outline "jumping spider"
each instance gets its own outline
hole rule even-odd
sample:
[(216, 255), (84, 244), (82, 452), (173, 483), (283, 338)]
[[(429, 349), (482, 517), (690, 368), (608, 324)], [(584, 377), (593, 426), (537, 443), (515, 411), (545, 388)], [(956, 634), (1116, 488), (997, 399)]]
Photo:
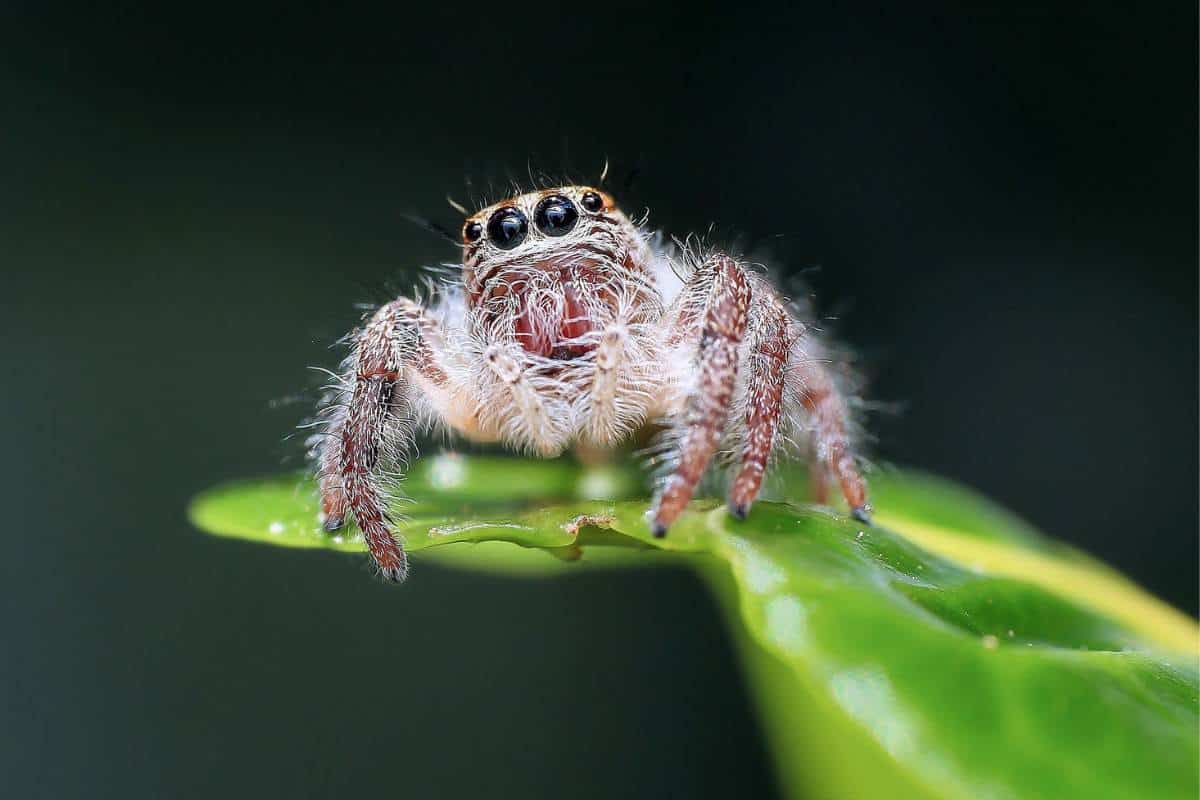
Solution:
[(462, 228), (462, 281), (438, 287), (426, 304), (402, 297), (380, 307), (353, 337), (353, 350), (321, 414), (321, 432), (313, 439), (325, 529), (338, 530), (352, 514), (383, 577), (398, 582), (407, 575), (406, 553), (394, 535), (388, 513), (389, 483), (403, 472), (416, 430), (447, 429), (476, 442), (498, 442), (548, 458), (574, 444), (612, 448), (651, 422), (665, 425), (660, 456), (665, 469), (647, 516), (652, 534), (663, 537), (689, 500), (717, 452), (728, 453), (736, 466), (728, 497), (728, 512), (743, 519), (758, 495), (771, 456), (797, 442), (808, 455), (817, 502), (825, 501), (829, 477), (836, 479), (854, 517), (867, 522), (870, 509), (851, 445), (847, 403), (830, 370), (828, 351), (766, 279), (724, 253), (661, 243), (625, 216), (607, 193), (587, 186), (566, 186), (518, 195), (468, 216)]

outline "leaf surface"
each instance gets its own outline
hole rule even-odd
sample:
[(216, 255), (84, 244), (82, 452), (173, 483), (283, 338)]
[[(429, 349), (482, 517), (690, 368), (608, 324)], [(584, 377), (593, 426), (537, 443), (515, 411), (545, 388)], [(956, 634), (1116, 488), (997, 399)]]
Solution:
[[(1195, 798), (1200, 770), (1198, 649), (1200, 634), (1193, 619), (1161, 603), (1108, 567), (1044, 536), (1015, 516), (962, 487), (920, 473), (891, 473), (872, 477), (878, 524), (869, 528), (827, 508), (782, 502), (759, 502), (745, 522), (731, 519), (716, 500), (697, 500), (662, 541), (650, 537), (643, 515), (647, 504), (638, 474), (620, 467), (584, 468), (562, 462), (445, 455), (420, 460), (403, 487), (416, 500), (396, 506), (409, 552), (456, 566), (522, 575), (567, 574), (579, 569), (684, 560), (705, 575), (725, 610), (750, 679), (782, 783), (793, 796), (952, 798)], [(314, 486), (306, 475), (290, 475), (218, 486), (197, 498), (189, 511), (194, 524), (210, 533), (286, 547), (364, 550), (354, 529), (332, 536), (319, 528)], [(788, 474), (781, 485), (804, 485), (801, 476)]]

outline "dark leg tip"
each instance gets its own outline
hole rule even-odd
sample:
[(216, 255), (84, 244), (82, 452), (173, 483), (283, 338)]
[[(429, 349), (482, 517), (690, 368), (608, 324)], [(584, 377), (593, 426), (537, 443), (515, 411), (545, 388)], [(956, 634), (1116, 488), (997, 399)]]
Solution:
[(730, 514), (737, 520), (745, 520), (749, 512), (749, 505), (744, 503), (740, 503), (738, 504), (730, 504), (728, 508)]
[(392, 584), (398, 584), (402, 583), (406, 580), (408, 573), (407, 563), (405, 562), (400, 564), (392, 566), (380, 568), (380, 577), (386, 582)]
[(872, 509), (870, 505), (864, 504), (864, 505), (856, 507), (851, 510), (851, 516), (856, 520), (864, 524), (869, 526), (873, 525), (871, 514)]
[(667, 526), (657, 521), (653, 521), (650, 526), (651, 533), (654, 538), (660, 539), (665, 537), (667, 530)]

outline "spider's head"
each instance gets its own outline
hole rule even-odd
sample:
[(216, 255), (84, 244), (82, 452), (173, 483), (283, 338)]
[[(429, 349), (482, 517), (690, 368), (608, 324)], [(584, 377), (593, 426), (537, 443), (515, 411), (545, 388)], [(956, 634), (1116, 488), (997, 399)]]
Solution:
[(588, 186), (566, 186), (523, 194), (492, 205), (467, 218), (462, 228), (464, 280), (471, 306), (487, 311), (487, 320), (512, 319), (512, 332), (528, 351), (543, 355), (575, 353), (585, 346), (586, 335), (595, 329), (596, 318), (619, 303), (624, 285), (644, 285), (646, 247), (633, 223), (618, 209), (610, 195)]
[(598, 247), (597, 256), (615, 255), (614, 239), (632, 226), (608, 194), (587, 186), (565, 186), (519, 195), (488, 206), (467, 218), (462, 229), (465, 269), (482, 284), (499, 268), (514, 264), (552, 268), (565, 261), (578, 260), (582, 249)]

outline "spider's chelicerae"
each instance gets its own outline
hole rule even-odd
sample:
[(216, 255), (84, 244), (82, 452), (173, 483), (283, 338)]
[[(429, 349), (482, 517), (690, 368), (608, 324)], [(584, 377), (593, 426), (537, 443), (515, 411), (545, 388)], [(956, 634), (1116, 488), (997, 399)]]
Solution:
[(725, 453), (732, 467), (727, 509), (742, 519), (759, 494), (768, 465), (776, 454), (798, 450), (808, 455), (817, 502), (824, 501), (830, 479), (836, 480), (853, 516), (867, 522), (870, 508), (852, 448), (847, 402), (835, 381), (826, 347), (766, 279), (725, 253), (661, 244), (623, 214), (605, 192), (585, 186), (566, 186), (523, 194), (488, 207), (467, 218), (462, 230), (462, 281), (438, 287), (425, 304), (403, 297), (381, 306), (355, 335), (342, 378), (326, 405), (314, 446), (325, 529), (336, 530), (353, 516), (383, 577), (397, 582), (406, 576), (407, 560), (388, 515), (388, 495), (402, 471), (416, 431), (443, 428), (477, 442), (498, 442), (548, 458), (573, 445), (614, 447), (650, 423), (665, 426), (658, 460), (663, 472), (647, 516), (653, 535), (663, 536), (684, 509), (713, 458)]

